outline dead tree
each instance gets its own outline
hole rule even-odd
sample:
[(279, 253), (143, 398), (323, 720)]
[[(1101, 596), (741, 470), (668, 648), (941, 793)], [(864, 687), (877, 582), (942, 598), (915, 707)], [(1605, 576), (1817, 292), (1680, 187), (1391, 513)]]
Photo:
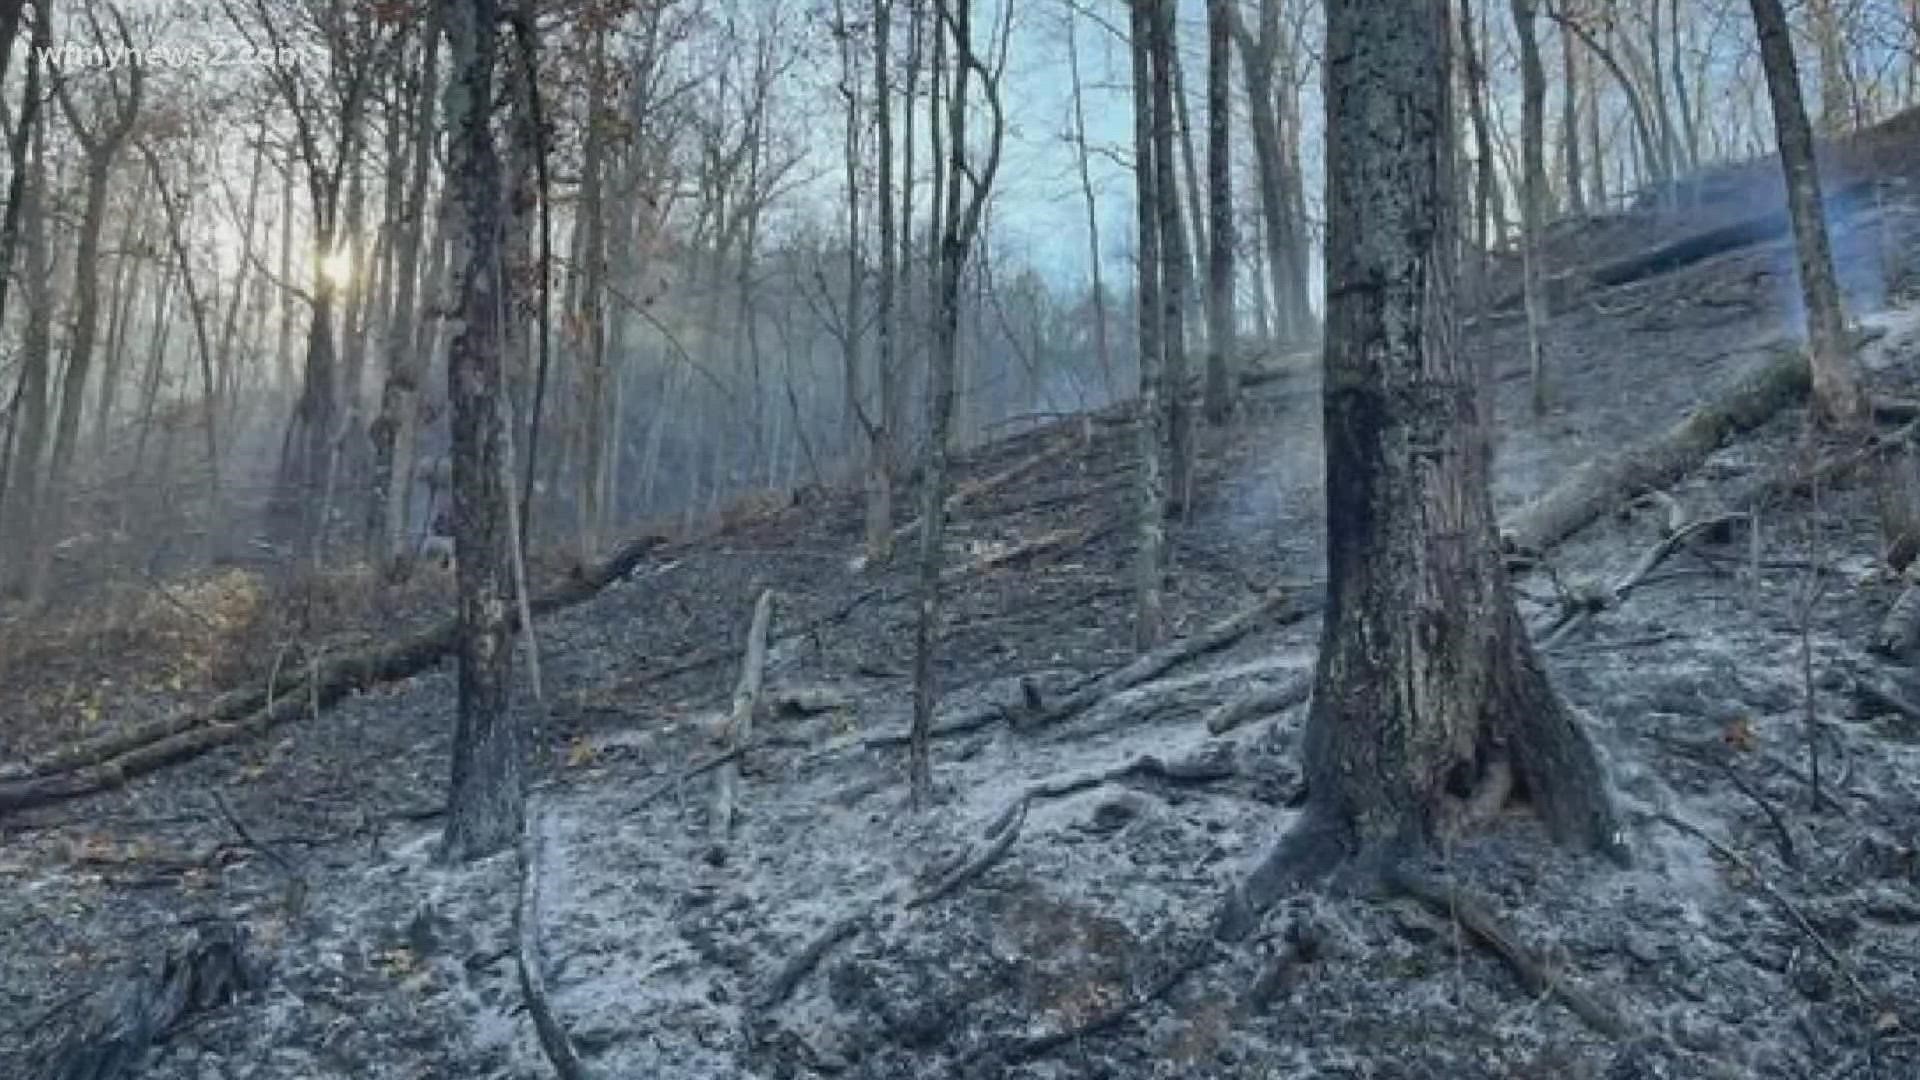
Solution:
[[(935, 0), (942, 36), (951, 40), (954, 61), (946, 104), (947, 174), (941, 220), (937, 300), (929, 378), (929, 431), (923, 473), (914, 674), (915, 690), (910, 749), (910, 795), (915, 808), (927, 807), (931, 798), (930, 740), (937, 695), (933, 663), (939, 620), (949, 446), (954, 407), (961, 283), (999, 164), (1006, 125), (999, 87), (1014, 5), (1003, 2), (996, 63), (989, 67), (973, 43), (971, 0)], [(967, 148), (969, 85), (977, 77), (989, 110), (988, 146), (984, 161), (977, 162)]]
[(1550, 686), (1519, 617), (1500, 557), (1489, 488), (1491, 457), (1487, 423), (1472, 366), (1458, 348), (1454, 319), (1456, 201), (1448, 54), (1448, 0), (1353, 0), (1327, 9), (1328, 335), (1324, 384), (1329, 582), (1315, 685), (1301, 750), (1309, 795), (1301, 819), (1228, 898), (1216, 929), (1224, 938), (1242, 939), (1275, 900), (1350, 859), (1376, 870), (1417, 855), (1436, 838), (1458, 788), (1475, 789), (1512, 769), (1554, 838), (1572, 844), (1616, 851), (1621, 839), (1602, 766), (1586, 732)]

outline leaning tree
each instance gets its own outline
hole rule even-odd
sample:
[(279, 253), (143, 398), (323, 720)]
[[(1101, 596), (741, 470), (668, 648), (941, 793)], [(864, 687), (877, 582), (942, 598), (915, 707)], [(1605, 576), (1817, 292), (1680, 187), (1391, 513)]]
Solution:
[(1418, 854), (1461, 819), (1464, 807), (1485, 807), (1506, 791), (1525, 798), (1559, 841), (1618, 853), (1622, 840), (1598, 752), (1575, 716), (1553, 691), (1525, 632), (1501, 560), (1489, 491), (1490, 453), (1484, 400), (1476, 393), (1473, 367), (1458, 347), (1455, 305), (1456, 216), (1446, 0), (1348, 0), (1327, 5), (1327, 313), (1323, 394), (1329, 584), (1314, 693), (1302, 747), (1309, 794), (1300, 820), (1227, 900), (1218, 928), (1223, 938), (1243, 937), (1281, 894), (1345, 864), (1376, 871)]

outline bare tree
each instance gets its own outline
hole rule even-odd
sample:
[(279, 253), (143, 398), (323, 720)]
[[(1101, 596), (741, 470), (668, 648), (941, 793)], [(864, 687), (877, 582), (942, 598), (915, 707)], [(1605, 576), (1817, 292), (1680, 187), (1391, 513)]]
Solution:
[(1767, 82), (1798, 258), (1798, 269), (1805, 306), (1812, 382), (1818, 415), (1826, 422), (1842, 429), (1866, 425), (1870, 412), (1846, 340), (1845, 317), (1838, 290), (1823, 209), (1812, 133), (1806, 117), (1787, 19), (1781, 0), (1750, 0)]
[[(940, 612), (939, 591), (943, 552), (949, 443), (954, 410), (956, 354), (958, 347), (961, 283), (999, 164), (1006, 123), (999, 89), (1014, 5), (1003, 2), (996, 63), (991, 67), (982, 59), (973, 42), (971, 0), (936, 0), (936, 11), (944, 37), (950, 39), (953, 50), (952, 84), (946, 100), (947, 175), (941, 219), (939, 276), (929, 379), (929, 426), (923, 473), (914, 676), (915, 692), (910, 747), (910, 796), (915, 809), (929, 805), (931, 793), (930, 738), (937, 693), (933, 665)], [(983, 161), (977, 161), (967, 148), (969, 83), (977, 76), (989, 110), (988, 146)]]
[(1448, 786), (1466, 778), (1476, 786), (1510, 767), (1554, 837), (1568, 843), (1616, 851), (1621, 839), (1602, 766), (1585, 730), (1554, 693), (1528, 640), (1501, 560), (1489, 493), (1490, 449), (1471, 364), (1458, 349), (1453, 302), (1456, 222), (1446, 0), (1354, 0), (1328, 7), (1327, 41), (1328, 207), (1326, 270), (1330, 286), (1324, 386), (1329, 584), (1316, 679), (1302, 750), (1309, 794), (1302, 818), (1230, 897), (1217, 928), (1223, 938), (1245, 937), (1276, 898), (1354, 855), (1362, 866), (1385, 870), (1433, 841), (1450, 816)]
[(1095, 349), (1109, 399), (1117, 395), (1109, 338), (1096, 198), (1091, 173), (1085, 106), (1076, 29), (1078, 14), (1071, 7), (1064, 13), (1072, 94), (1073, 122), (1071, 137), (1074, 146), (1077, 172), (1085, 213), (1088, 237), (1091, 299), (1093, 308)]

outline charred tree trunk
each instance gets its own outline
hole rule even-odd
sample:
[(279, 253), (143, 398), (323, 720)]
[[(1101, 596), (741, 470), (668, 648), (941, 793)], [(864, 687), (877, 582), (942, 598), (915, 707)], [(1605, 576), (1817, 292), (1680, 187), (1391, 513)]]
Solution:
[(1328, 8), (1328, 311), (1324, 388), (1329, 586), (1312, 704), (1302, 746), (1309, 796), (1301, 821), (1231, 896), (1217, 926), (1222, 937), (1244, 938), (1262, 911), (1287, 891), (1353, 855), (1375, 868), (1417, 852), (1435, 839), (1455, 794), (1509, 762), (1532, 806), (1560, 841), (1617, 851), (1618, 827), (1598, 755), (1580, 724), (1553, 692), (1526, 635), (1501, 563), (1489, 492), (1490, 450), (1471, 365), (1458, 349), (1453, 300), (1455, 223), (1446, 0), (1356, 0)]
[(491, 129), (496, 30), (500, 13), (496, 0), (446, 0), (440, 14), (448, 37), (451, 72), (447, 106), (451, 142), (447, 195), (461, 207), (457, 258), (459, 308), (449, 350), (448, 375), (452, 414), (452, 480), (459, 619), (457, 711), (444, 854), (449, 860), (468, 861), (514, 845), (524, 822), (527, 734), (509, 711), (511, 644), (509, 629), (508, 507), (504, 463), (502, 321), (506, 314), (501, 276), (504, 233), (502, 166)]
[(1207, 312), (1209, 330), (1204, 406), (1207, 419), (1215, 425), (1224, 424), (1232, 410), (1235, 396), (1234, 349), (1234, 239), (1232, 204), (1229, 94), (1230, 31), (1226, 0), (1208, 0), (1208, 61), (1207, 84), (1208, 135), (1207, 165), (1209, 202)]
[(3, 586), (9, 591), (28, 591), (32, 586), (32, 574), (37, 553), (42, 496), (41, 475), (49, 432), (51, 324), (53, 309), (51, 281), (53, 270), (48, 240), (49, 216), (45, 200), (47, 173), (45, 125), (35, 124), (32, 134), (33, 153), (22, 195), (27, 315), (20, 346), (21, 371), (15, 393), (19, 430), (10, 463), (11, 475), (4, 515), (0, 515), (0, 551), (8, 560)]
[(1750, 0), (1765, 69), (1798, 258), (1798, 269), (1806, 311), (1809, 357), (1816, 410), (1822, 421), (1842, 429), (1864, 426), (1869, 418), (1868, 402), (1857, 377), (1846, 340), (1845, 323), (1826, 226), (1812, 136), (1803, 103), (1787, 18), (1780, 0)]
[(891, 87), (889, 76), (891, 0), (874, 0), (874, 86), (877, 138), (875, 152), (877, 171), (879, 274), (875, 286), (876, 324), (875, 362), (880, 402), (874, 411), (866, 473), (865, 544), (868, 563), (876, 566), (892, 559), (894, 455), (892, 413), (898, 375), (895, 296), (898, 271), (895, 229)]

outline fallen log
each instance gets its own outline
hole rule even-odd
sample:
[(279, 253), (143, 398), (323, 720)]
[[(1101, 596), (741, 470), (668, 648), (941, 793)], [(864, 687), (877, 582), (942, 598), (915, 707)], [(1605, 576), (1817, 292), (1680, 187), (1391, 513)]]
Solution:
[(1593, 458), (1574, 469), (1550, 490), (1518, 510), (1502, 528), (1503, 543), (1510, 554), (1539, 555), (1623, 502), (1649, 491), (1667, 488), (1694, 469), (1730, 437), (1758, 427), (1782, 409), (1803, 399), (1811, 387), (1805, 355), (1796, 343), (1781, 338), (1759, 349), (1766, 358), (1716, 400), (1698, 407), (1666, 431), (1646, 439), (1617, 454)]
[[(1061, 439), (992, 476), (958, 485), (942, 504), (945, 512), (950, 515), (965, 505), (1002, 488), (1030, 474), (1040, 466), (1072, 449), (1079, 441), (1075, 438), (1069, 437)], [(917, 534), (922, 524), (917, 518), (896, 528), (894, 534), (896, 542)]]
[[(458, 620), (449, 620), (390, 644), (312, 663), (308, 670), (278, 682), (226, 693), (206, 707), (66, 747), (14, 772), (19, 778), (0, 783), (0, 813), (97, 792), (205, 751), (266, 730), (308, 711), (327, 707), (354, 691), (421, 673), (452, 653), (458, 641)], [(534, 599), (529, 606), (536, 618), (582, 602), (628, 573), (666, 540), (648, 535), (626, 545), (607, 560), (579, 572)], [(518, 630), (518, 614), (509, 609), (509, 623)]]
[[(1548, 284), (1548, 293), (1556, 309), (1570, 301), (1582, 288), (1613, 288), (1672, 273), (1716, 257), (1756, 245), (1783, 239), (1789, 235), (1790, 218), (1784, 209), (1770, 211), (1690, 234), (1589, 267), (1579, 267), (1555, 277)], [(1830, 223), (1844, 216), (1849, 208), (1866, 204), (1858, 197), (1870, 193), (1878, 181), (1857, 181), (1825, 195)], [(1516, 308), (1524, 299), (1520, 288), (1502, 295), (1493, 311)]]
[(1323, 601), (1320, 589), (1274, 592), (1256, 604), (1193, 635), (1167, 644), (1053, 701), (1031, 716), (1013, 716), (1017, 730), (1026, 730), (1058, 722), (1079, 713), (1111, 695), (1151, 680), (1178, 664), (1229, 646), (1267, 620), (1282, 625), (1300, 620), (1320, 610)]

